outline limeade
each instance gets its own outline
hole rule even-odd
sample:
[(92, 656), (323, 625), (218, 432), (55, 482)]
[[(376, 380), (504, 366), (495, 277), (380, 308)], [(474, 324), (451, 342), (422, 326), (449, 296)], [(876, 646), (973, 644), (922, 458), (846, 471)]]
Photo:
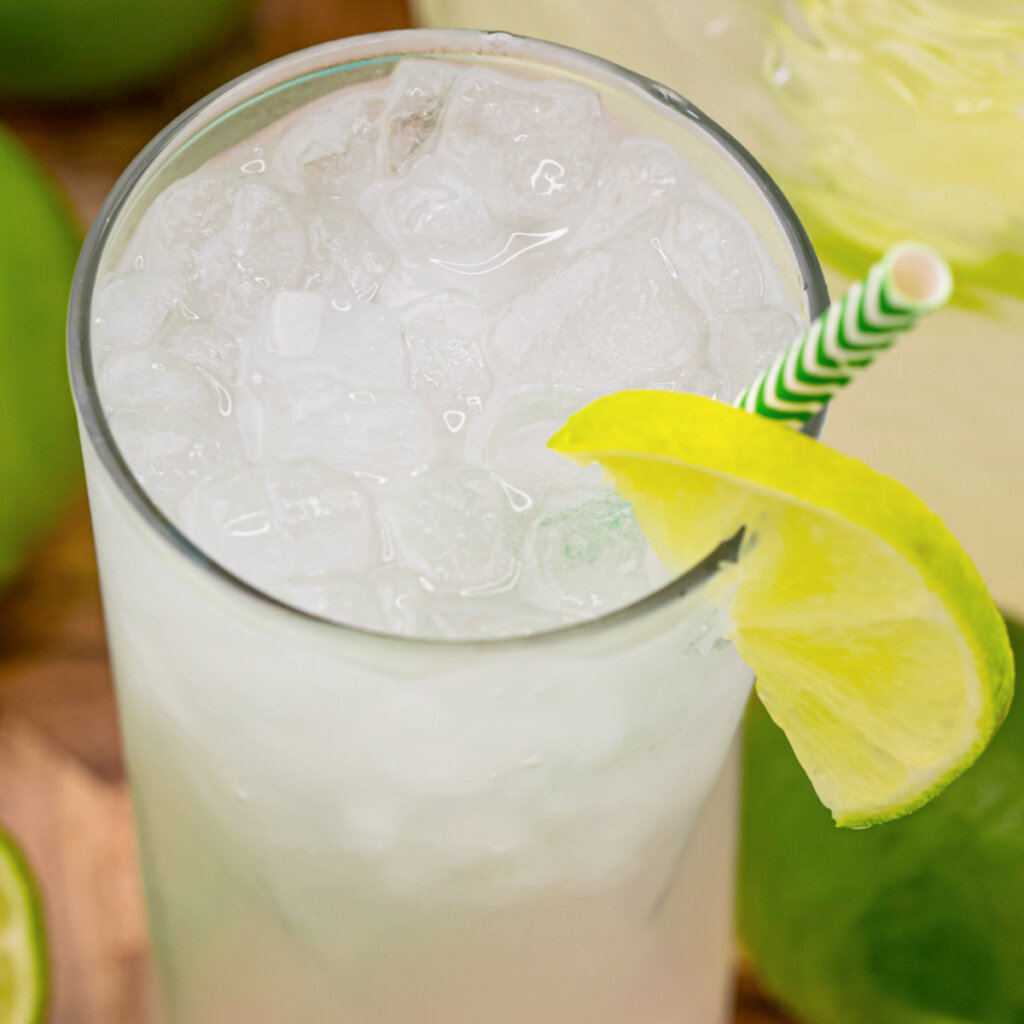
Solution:
[[(730, 950), (736, 766), (728, 754), (752, 678), (721, 634), (721, 610), (698, 594), (586, 625), (652, 592), (667, 579), (626, 504), (600, 476), (546, 450), (546, 438), (592, 397), (630, 387), (689, 390), (730, 400), (799, 330), (806, 317), (791, 242), (769, 215), (756, 231), (715, 181), (720, 146), (648, 94), (629, 94), (652, 132), (661, 121), (711, 155), (703, 167), (604, 109), (617, 70), (594, 66), (601, 88), (526, 57), (516, 61), (389, 59), (369, 80), (330, 92), (250, 131), (163, 185), (104, 254), (91, 307), (91, 353), (102, 413), (130, 470), (155, 506), (203, 555), (166, 542), (173, 529), (117, 489), (117, 468), (84, 445), (110, 641), (135, 799), (151, 923), (169, 1024), (708, 1024), (726, 1020)], [(769, 207), (747, 170), (731, 171), (751, 209)]]

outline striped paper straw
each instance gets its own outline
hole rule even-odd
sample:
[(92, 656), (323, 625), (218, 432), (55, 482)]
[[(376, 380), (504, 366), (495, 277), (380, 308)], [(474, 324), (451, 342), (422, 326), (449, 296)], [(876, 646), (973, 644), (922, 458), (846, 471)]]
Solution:
[(853, 283), (845, 295), (812, 322), (808, 330), (742, 391), (733, 404), (749, 412), (798, 425), (807, 421), (858, 373), (867, 367), (922, 315), (941, 307), (951, 295), (953, 280), (949, 266), (936, 251), (915, 242), (901, 242), (889, 249), (863, 280)]

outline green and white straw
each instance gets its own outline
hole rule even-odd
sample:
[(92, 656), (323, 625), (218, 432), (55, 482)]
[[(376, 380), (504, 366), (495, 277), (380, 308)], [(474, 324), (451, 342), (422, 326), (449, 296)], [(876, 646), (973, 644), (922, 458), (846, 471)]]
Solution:
[(749, 412), (798, 425), (807, 421), (859, 372), (871, 365), (880, 353), (890, 348), (902, 333), (914, 326), (919, 317), (944, 305), (951, 294), (953, 279), (949, 266), (936, 251), (915, 242), (901, 242), (889, 249), (862, 281), (855, 282), (842, 298), (832, 303), (791, 347), (784, 352), (737, 397), (733, 404)]

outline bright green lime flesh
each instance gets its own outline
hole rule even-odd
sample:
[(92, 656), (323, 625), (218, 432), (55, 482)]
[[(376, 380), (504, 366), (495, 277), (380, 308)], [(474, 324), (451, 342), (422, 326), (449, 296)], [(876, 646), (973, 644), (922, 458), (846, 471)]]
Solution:
[(11, 838), (0, 831), (0, 1024), (35, 1024), (43, 1020), (46, 1006), (47, 978), (45, 943), (40, 904), (29, 868)]
[[(974, 768), (918, 813), (880, 829), (852, 832), (833, 828), (780, 730), (754, 701), (747, 718), (739, 901), (741, 934), (765, 986), (801, 1020), (818, 1024), (1022, 1024), (1024, 1020), (1024, 707), (1017, 705)], [(1010, 636), (1019, 662), (1024, 656), (1024, 628), (1010, 624)]]
[(775, 721), (782, 727), (820, 797), (840, 825), (856, 827), (886, 821), (915, 809), (937, 794), (977, 758), (1004, 717), (1012, 694), (1012, 659), (1003, 622), (974, 566), (936, 516), (903, 486), (785, 426), (698, 396), (659, 392), (624, 392), (600, 399), (576, 414), (549, 444), (582, 464), (598, 461), (632, 505), (657, 554), (673, 570), (685, 569), (743, 526), (746, 540), (739, 563), (718, 582), (732, 587), (730, 637), (757, 677), (757, 692)]
[(80, 480), (80, 459), (74, 413), (67, 377), (65, 350), (65, 321), (70, 287), (79, 245), (77, 231), (61, 196), (28, 154), (7, 134), (0, 130), (0, 397), (0, 588), (15, 571), (34, 540), (52, 521)]

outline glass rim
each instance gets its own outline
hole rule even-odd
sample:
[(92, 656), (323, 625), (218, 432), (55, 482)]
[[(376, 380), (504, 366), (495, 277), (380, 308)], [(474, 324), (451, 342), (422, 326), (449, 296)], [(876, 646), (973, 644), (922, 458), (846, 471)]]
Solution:
[[(148, 528), (192, 565), (247, 598), (300, 621), (345, 634), (432, 649), (524, 647), (583, 638), (638, 619), (690, 595), (715, 576), (721, 563), (736, 561), (744, 531), (743, 527), (688, 570), (638, 599), (596, 617), (527, 634), (490, 637), (430, 637), (377, 630), (337, 621), (291, 605), (241, 578), (204, 552), (157, 506), (129, 468), (115, 440), (100, 401), (91, 358), (91, 304), (102, 255), (121, 214), (142, 178), (172, 148), (179, 135), (204, 111), (253, 80), (298, 63), (324, 64), (266, 85), (273, 89), (316, 71), (331, 71), (372, 59), (393, 60), (419, 55), (467, 55), (537, 58), (562, 70), (581, 70), (592, 78), (609, 77), (627, 82), (659, 105), (666, 116), (691, 120), (721, 146), (760, 193), (784, 233), (804, 285), (810, 317), (816, 317), (828, 306), (828, 293), (821, 267), (803, 226), (778, 185), (748, 151), (725, 130), (677, 92), (637, 72), (575, 48), (506, 32), (469, 29), (407, 29), (342, 38), (294, 52), (244, 72), (194, 103), (159, 132), (130, 163), (106, 197), (85, 238), (75, 270), (68, 311), (68, 359), (72, 393), (83, 430), (116, 490)], [(802, 428), (814, 437), (820, 433), (824, 410)]]

